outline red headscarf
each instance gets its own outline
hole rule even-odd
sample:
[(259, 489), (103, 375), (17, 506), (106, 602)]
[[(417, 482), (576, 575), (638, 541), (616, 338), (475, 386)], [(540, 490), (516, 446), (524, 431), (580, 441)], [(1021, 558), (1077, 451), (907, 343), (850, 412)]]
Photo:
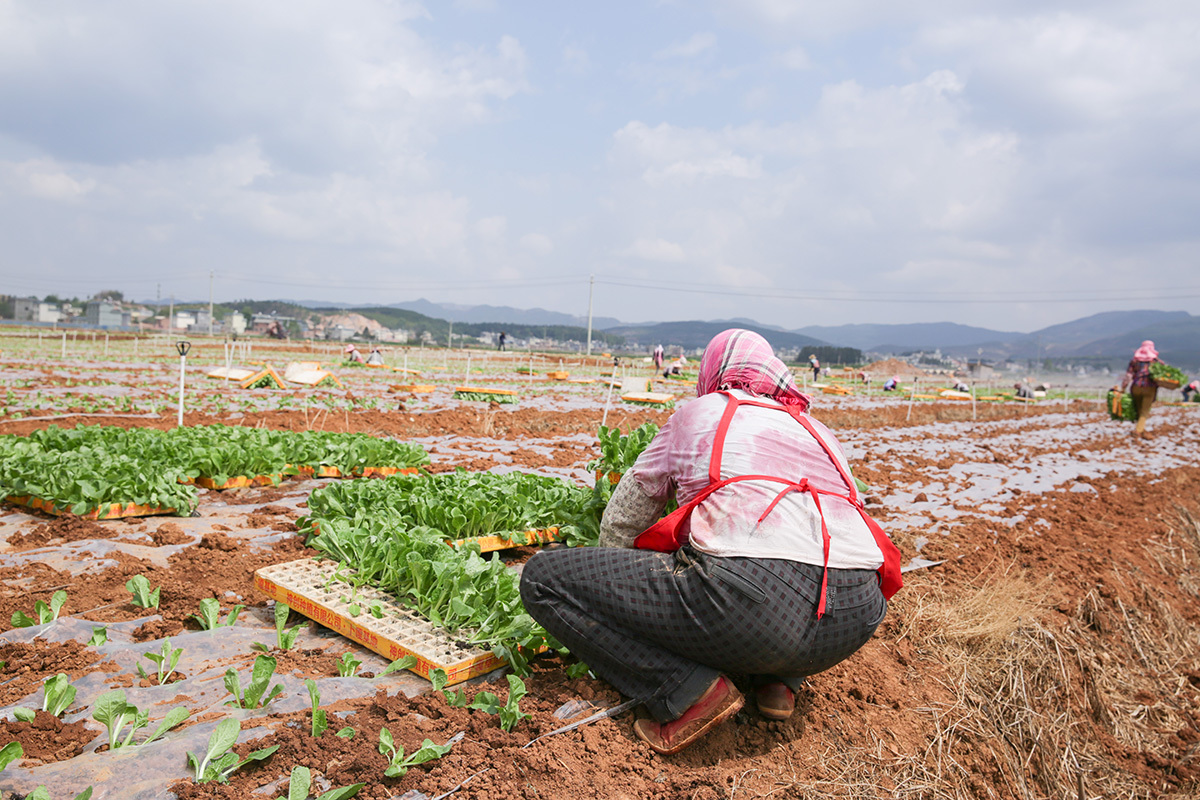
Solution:
[(722, 389), (740, 389), (754, 395), (769, 397), (786, 406), (799, 406), (800, 412), (809, 408), (810, 398), (799, 391), (787, 367), (775, 356), (769, 343), (760, 335), (744, 329), (730, 329), (717, 334), (707, 346), (701, 359), (696, 395), (701, 396)]
[(1133, 358), (1134, 361), (1153, 361), (1158, 358), (1158, 352), (1155, 348), (1153, 341), (1149, 340), (1145, 340), (1135, 352)]

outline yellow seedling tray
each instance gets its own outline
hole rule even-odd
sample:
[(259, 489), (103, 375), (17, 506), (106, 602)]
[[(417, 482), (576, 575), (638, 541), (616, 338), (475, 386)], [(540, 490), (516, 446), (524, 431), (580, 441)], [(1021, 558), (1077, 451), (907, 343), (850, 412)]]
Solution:
[(241, 388), (246, 389), (259, 380), (264, 377), (270, 377), (272, 381), (277, 389), (287, 389), (286, 385), (283, 380), (273, 368), (268, 365), (262, 370), (241, 381)]
[(237, 367), (225, 368), (227, 367), (219, 367), (206, 374), (206, 377), (216, 379), (235, 381), (242, 381), (256, 373), (253, 370)]
[(560, 540), (559, 527), (552, 527), (542, 530), (532, 530), (514, 534), (512, 539), (507, 539), (498, 535), (493, 535), (448, 541), (447, 543), (457, 546), (473, 541), (478, 543), (483, 553), (507, 549), (514, 547), (545, 544), (551, 542)]
[(550, 371), (545, 373), (546, 377), (552, 380), (566, 381), (569, 377), (569, 372), (565, 371)]
[(656, 404), (666, 404), (671, 402), (676, 398), (673, 394), (650, 392), (631, 392), (633, 393), (624, 394), (621, 399), (628, 402)]
[(299, 474), (308, 477), (327, 478), (390, 476), (397, 474), (420, 474), (420, 469), (411, 467), (402, 468), (394, 467), (366, 467), (359, 471), (348, 475), (342, 472), (338, 467), (323, 465), (316, 467), (304, 465), (295, 468)]
[(465, 386), (459, 386), (454, 388), (453, 392), (464, 392), (490, 394), (499, 395), (514, 396), (517, 394), (515, 390), (489, 388)]
[[(428, 679), (434, 668), (445, 670), (448, 686), (488, 673), (506, 663), (502, 658), (477, 647), (464, 647), (457, 643), (461, 638), (438, 628), (389, 594), (373, 588), (361, 587), (354, 596), (361, 613), (352, 617), (349, 604), (341, 599), (352, 595), (353, 587), (341, 580), (330, 581), (337, 565), (332, 562), (303, 559), (261, 568), (255, 572), (255, 586), (266, 595), (319, 623), (393, 661), (412, 654), (418, 661), (412, 672)], [(376, 604), (382, 609), (382, 618), (376, 618), (369, 611)]]
[(282, 482), (284, 475), (280, 474), (249, 476), (235, 476), (228, 479), (225, 483), (219, 485), (209, 476), (200, 476), (194, 480), (194, 484), (200, 487), (212, 490), (219, 490), (250, 487), (255, 486), (275, 486)]
[[(157, 508), (132, 504), (123, 504), (112, 503), (79, 516), (85, 519), (114, 519), (128, 517), (174, 515), (178, 509), (170, 508)], [(9, 495), (6, 499), (9, 503), (39, 510), (54, 516), (60, 516), (71, 512), (68, 506), (59, 506), (50, 501), (38, 497)], [(101, 516), (101, 511), (106, 509), (107, 513)]]
[(409, 384), (411, 385), (397, 385), (392, 387), (394, 391), (414, 393), (430, 393), (435, 391), (436, 387), (432, 385)]

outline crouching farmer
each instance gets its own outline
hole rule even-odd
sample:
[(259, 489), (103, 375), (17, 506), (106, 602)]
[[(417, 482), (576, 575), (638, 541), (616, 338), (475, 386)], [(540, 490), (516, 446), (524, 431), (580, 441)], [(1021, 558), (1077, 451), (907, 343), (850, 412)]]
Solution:
[[(733, 328), (714, 337), (702, 356), (695, 400), (680, 407), (615, 489), (602, 520), (600, 546), (539, 552), (524, 568), (520, 590), (527, 611), (595, 672), (627, 696), (641, 700), (650, 716), (634, 722), (634, 732), (654, 750), (667, 755), (681, 750), (742, 709), (744, 698), (727, 675), (746, 675), (753, 684), (758, 711), (769, 720), (785, 720), (794, 710), (794, 692), (807, 676), (832, 667), (861, 648), (882, 621), (889, 597), (901, 587), (898, 550), (863, 508), (841, 447), (830, 431), (806, 413), (809, 402), (762, 336)], [(680, 509), (659, 520), (671, 495)]]

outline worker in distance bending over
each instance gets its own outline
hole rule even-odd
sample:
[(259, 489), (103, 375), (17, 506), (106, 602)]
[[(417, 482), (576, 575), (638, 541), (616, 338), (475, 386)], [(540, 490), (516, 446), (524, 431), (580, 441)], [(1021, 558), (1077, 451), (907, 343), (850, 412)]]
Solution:
[[(617, 486), (601, 520), (600, 547), (563, 549), (538, 553), (524, 567), (520, 591), (527, 611), (595, 672), (625, 694), (642, 701), (650, 717), (636, 720), (633, 732), (661, 754), (678, 752), (742, 709), (745, 700), (729, 675), (743, 676), (754, 689), (758, 712), (769, 720), (785, 720), (794, 710), (794, 693), (805, 677), (832, 667), (860, 649), (883, 619), (889, 597), (901, 587), (899, 551), (863, 508), (841, 446), (830, 431), (806, 413), (809, 402), (764, 338), (752, 332), (733, 328), (713, 337), (701, 359), (696, 398), (677, 410)], [(680, 509), (659, 519), (672, 495)]]

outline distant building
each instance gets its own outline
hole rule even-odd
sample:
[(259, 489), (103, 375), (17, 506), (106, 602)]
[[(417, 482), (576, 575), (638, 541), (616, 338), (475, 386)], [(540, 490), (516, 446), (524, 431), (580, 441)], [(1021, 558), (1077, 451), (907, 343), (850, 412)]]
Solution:
[(973, 380), (991, 380), (995, 375), (995, 369), (991, 366), (981, 361), (967, 361), (967, 367), (968, 373)]
[(87, 302), (85, 309), (85, 319), (91, 325), (102, 328), (123, 328), (126, 324), (127, 316), (122, 313), (122, 309), (114, 303), (102, 300), (93, 300)]

